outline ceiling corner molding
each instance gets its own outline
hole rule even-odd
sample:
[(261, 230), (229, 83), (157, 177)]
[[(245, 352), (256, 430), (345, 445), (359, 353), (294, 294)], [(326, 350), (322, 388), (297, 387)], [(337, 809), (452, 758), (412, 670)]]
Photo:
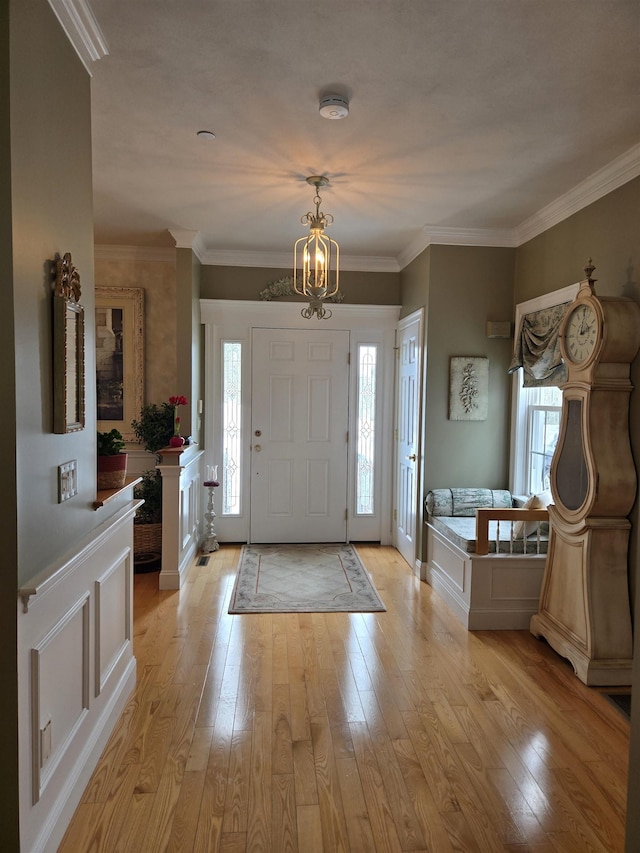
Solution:
[(96, 61), (109, 54), (108, 45), (95, 16), (87, 1), (88, 0), (48, 0), (65, 33), (88, 72), (91, 74), (91, 63)]
[(196, 230), (181, 229), (175, 228), (168, 229), (176, 244), (176, 248), (186, 248), (191, 249), (198, 258), (201, 263), (205, 263), (204, 259), (207, 253), (206, 246), (200, 232)]
[(175, 249), (166, 247), (150, 247), (127, 245), (118, 245), (96, 244), (94, 247), (94, 259), (97, 261), (107, 261), (142, 262), (146, 261), (175, 263)]
[(640, 175), (640, 144), (637, 144), (622, 155), (615, 159), (542, 209), (515, 228), (519, 246), (535, 237), (633, 179)]
[(482, 228), (450, 228), (434, 226), (426, 226), (398, 257), (399, 268), (403, 269), (430, 245), (448, 245), (461, 246), (517, 248), (517, 235), (513, 229)]

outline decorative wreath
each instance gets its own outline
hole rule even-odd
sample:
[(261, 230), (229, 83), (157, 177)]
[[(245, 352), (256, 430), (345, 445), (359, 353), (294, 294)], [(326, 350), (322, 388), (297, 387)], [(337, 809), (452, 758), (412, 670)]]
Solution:
[[(266, 288), (259, 292), (259, 299), (263, 301), (270, 301), (276, 298), (295, 294), (292, 276), (286, 276), (275, 281), (269, 282)], [(339, 291), (335, 295), (327, 299), (326, 302), (341, 303), (344, 299), (343, 294)]]

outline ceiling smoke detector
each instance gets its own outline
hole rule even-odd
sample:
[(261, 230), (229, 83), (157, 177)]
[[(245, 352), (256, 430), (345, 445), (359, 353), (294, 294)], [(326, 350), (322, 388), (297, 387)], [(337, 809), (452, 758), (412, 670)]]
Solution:
[(349, 114), (349, 103), (344, 97), (335, 94), (325, 96), (320, 100), (319, 109), (321, 116), (327, 119), (341, 119), (345, 117)]

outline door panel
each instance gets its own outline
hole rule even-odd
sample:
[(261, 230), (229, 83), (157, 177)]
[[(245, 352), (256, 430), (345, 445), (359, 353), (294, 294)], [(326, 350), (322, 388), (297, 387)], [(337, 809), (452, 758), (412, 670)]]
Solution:
[(346, 539), (348, 393), (348, 371), (349, 333), (345, 331), (254, 329), (252, 336), (252, 440), (251, 465), (251, 542), (340, 542)]
[(396, 415), (397, 430), (396, 491), (396, 515), (395, 534), (396, 546), (409, 565), (414, 566), (416, 555), (417, 495), (417, 458), (419, 442), (419, 405), (421, 350), (420, 336), (421, 326), (419, 318), (398, 329), (398, 383)]

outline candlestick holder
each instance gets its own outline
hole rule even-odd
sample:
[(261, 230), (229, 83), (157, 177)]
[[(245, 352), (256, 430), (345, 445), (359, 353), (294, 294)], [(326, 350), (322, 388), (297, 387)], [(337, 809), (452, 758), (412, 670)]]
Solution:
[(210, 553), (219, 550), (220, 545), (216, 538), (215, 525), (216, 514), (214, 508), (214, 493), (219, 484), (217, 477), (217, 466), (207, 466), (207, 479), (203, 482), (204, 487), (208, 489), (208, 501), (207, 508), (204, 515), (206, 521), (207, 533), (202, 548), (203, 553)]

